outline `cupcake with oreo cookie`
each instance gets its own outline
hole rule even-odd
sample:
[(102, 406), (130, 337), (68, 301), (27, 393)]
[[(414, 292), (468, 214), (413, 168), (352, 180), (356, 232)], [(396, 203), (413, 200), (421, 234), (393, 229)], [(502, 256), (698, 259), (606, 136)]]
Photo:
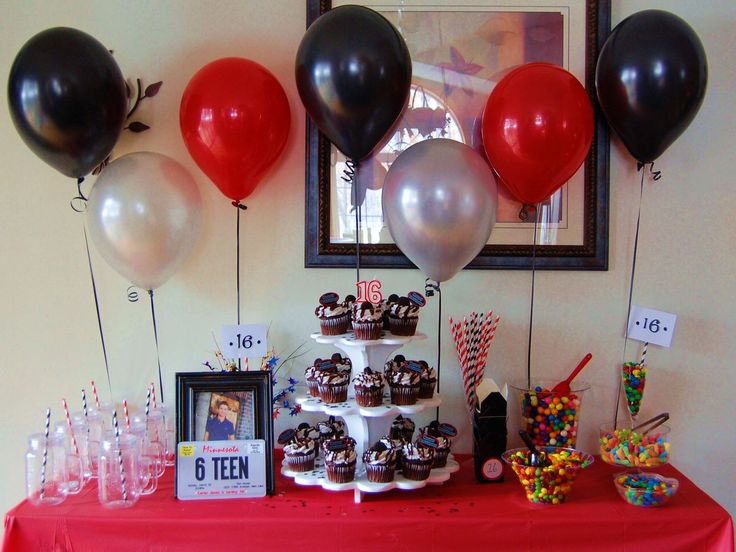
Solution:
[(399, 353), (392, 359), (387, 360), (384, 367), (384, 377), (387, 382), (392, 371), (398, 371), (401, 367), (405, 365), (406, 361), (405, 357)]
[(368, 481), (376, 483), (387, 483), (393, 481), (396, 465), (396, 451), (392, 442), (389, 437), (384, 437), (364, 452), (362, 460), (366, 469), (366, 474)]
[(394, 304), (398, 302), (399, 298), (398, 294), (390, 294), (387, 299), (382, 300), (382, 314), (383, 330), (389, 330), (389, 314), (390, 310)]
[(361, 303), (355, 303), (352, 312), (352, 326), (355, 333), (355, 338), (359, 340), (376, 340), (380, 338), (382, 327), (382, 311), (381, 304), (374, 304), (366, 301)]
[(431, 448), (420, 448), (410, 443), (406, 443), (402, 448), (402, 474), (406, 479), (420, 481), (428, 479), (434, 462), (435, 451)]
[(414, 291), (409, 293), (407, 297), (400, 297), (396, 303), (392, 304), (388, 314), (389, 329), (392, 334), (400, 336), (411, 336), (415, 335), (419, 316), (419, 309), (426, 304), (426, 300), (421, 293)]
[(331, 439), (322, 444), (322, 452), (324, 459), (327, 477), (330, 482), (337, 483), (347, 483), (354, 480), (357, 462), (357, 455), (355, 449), (355, 440), (350, 437), (340, 437), (342, 438)]
[(316, 426), (319, 433), (319, 444), (320, 448), (328, 440), (342, 437), (346, 435), (345, 424), (343, 421), (338, 419), (331, 415), (328, 420), (320, 421)]
[(336, 370), (333, 372), (325, 372), (321, 373), (318, 380), (320, 397), (323, 402), (329, 404), (341, 403), (347, 401), (347, 396), (350, 379), (350, 372), (341, 372)]
[(384, 378), (380, 373), (375, 372), (367, 366), (364, 371), (353, 379), (356, 403), (362, 407), (374, 407), (381, 406), (383, 403)]
[(308, 436), (293, 429), (288, 429), (281, 433), (276, 441), (284, 446), (284, 454), (287, 464), (287, 470), (300, 473), (314, 470), (316, 455), (316, 441)]
[(426, 361), (420, 360), (418, 362), (422, 368), (420, 383), (419, 399), (429, 399), (433, 398), (437, 380), (435, 371)]
[(393, 439), (400, 439), (406, 442), (411, 442), (412, 440), (415, 429), (415, 423), (409, 417), (403, 417), (400, 413), (392, 422), (389, 435)]
[(350, 313), (343, 304), (339, 303), (339, 295), (334, 292), (328, 292), (319, 297), (319, 301), (320, 305), (315, 309), (315, 314), (318, 318), (320, 323), (320, 330), (322, 335), (333, 336), (344, 334), (349, 330), (350, 324)]
[(387, 378), (390, 389), (391, 397), (391, 403), (401, 406), (404, 406), (416, 404), (419, 395), (421, 374), (421, 365), (412, 360), (399, 367), (396, 371), (392, 370)]
[(440, 423), (436, 420), (431, 422), (428, 426), (421, 428), (416, 444), (420, 448), (433, 448), (435, 453), (433, 468), (445, 467), (450, 452), (451, 444), (451, 437), (457, 436), (457, 431), (455, 427), (446, 423)]

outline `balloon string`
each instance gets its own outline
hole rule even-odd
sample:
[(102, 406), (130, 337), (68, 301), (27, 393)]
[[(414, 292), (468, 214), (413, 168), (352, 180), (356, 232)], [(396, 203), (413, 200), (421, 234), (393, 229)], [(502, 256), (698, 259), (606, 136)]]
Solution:
[[(539, 205), (534, 207), (535, 213), (535, 221), (533, 239), (531, 272), (532, 270), (530, 302), (529, 327), (528, 344), (527, 365), (527, 388), (531, 388), (531, 367), (532, 345), (533, 321), (534, 305), (535, 287), (537, 236)], [(528, 213), (526, 204), (523, 209)]]
[(347, 159), (345, 165), (341, 178), (344, 182), (352, 184), (355, 202), (356, 248), (356, 286), (360, 279), (360, 234), (361, 206), (358, 200), (358, 191), (354, 184), (355, 175), (358, 169), (358, 162), (351, 159)]
[[(240, 325), (241, 321), (241, 303), (240, 280), (240, 212), (247, 209), (247, 207), (238, 201), (234, 201), (230, 204), (237, 208), (236, 223), (236, 293), (237, 297), (236, 301), (237, 319), (237, 324)], [(238, 357), (238, 370), (241, 371), (241, 359)]]
[[(435, 287), (438, 297), (438, 320), (437, 343), (437, 393), (440, 394), (440, 380), (441, 358), (441, 339), (442, 331), (441, 333), (442, 323), (442, 297), (439, 281)], [(439, 421), (440, 406), (438, 405), (436, 409), (436, 420)]]
[[(106, 347), (97, 290), (86, 228), (86, 226), (83, 222), (83, 232), (93, 294), (95, 304), (98, 327), (105, 365), (108, 388), (112, 396), (109, 362)], [(77, 184), (78, 195), (70, 200), (70, 205), (73, 210), (78, 213), (82, 213), (86, 211), (88, 198), (83, 193), (81, 187), (85, 177), (78, 177)]]
[(151, 310), (153, 330), (155, 342), (158, 367), (159, 387), (159, 391), (161, 399), (161, 402), (164, 402), (164, 392), (162, 380), (162, 376), (160, 356), (158, 336), (154, 302), (154, 289), (148, 290), (150, 300)]
[(83, 225), (83, 229), (85, 242), (86, 251), (95, 305), (99, 331), (105, 365), (109, 391), (112, 397), (110, 373), (108, 358), (107, 354), (100, 309), (96, 283), (91, 260), (91, 256), (88, 242), (88, 238), (86, 230), (86, 226)]
[[(626, 352), (628, 341), (628, 326), (632, 302), (635, 277), (641, 216), (641, 211), (643, 196), (644, 171), (642, 169), (644, 165), (639, 162), (637, 170), (641, 171), (640, 188), (640, 194), (633, 250), (629, 289), (627, 312), (625, 322), (623, 351), (621, 364), (623, 365), (626, 360)], [(619, 404), (621, 396), (623, 382), (623, 378), (619, 377), (615, 404), (614, 425), (614, 429), (617, 428)], [(653, 163), (651, 163), (650, 170), (653, 170)]]
[(652, 180), (657, 181), (661, 179), (662, 175), (662, 171), (657, 170), (656, 172), (654, 169), (654, 162), (646, 163), (637, 162), (637, 171), (641, 171), (645, 165), (649, 165), (649, 170), (651, 177), (652, 175)]

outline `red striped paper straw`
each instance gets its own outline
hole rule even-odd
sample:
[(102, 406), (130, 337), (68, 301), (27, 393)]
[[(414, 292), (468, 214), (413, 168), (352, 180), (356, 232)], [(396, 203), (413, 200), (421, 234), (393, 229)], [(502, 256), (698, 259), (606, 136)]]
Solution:
[(130, 429), (130, 420), (129, 415), (128, 404), (126, 399), (124, 399), (123, 402), (124, 417), (127, 430), (128, 429)]
[(79, 450), (78, 446), (74, 432), (71, 418), (67, 403), (67, 402), (63, 397), (62, 401), (64, 413), (70, 433), (71, 440), (74, 451), (76, 455), (79, 455)]
[(151, 382), (150, 385), (151, 395), (152, 407), (155, 411), (156, 407), (156, 395), (155, 386), (154, 382)]
[(100, 403), (98, 393), (95, 384), (94, 380), (92, 380), (91, 383), (92, 390), (95, 401), (96, 407), (99, 411), (100, 405)]

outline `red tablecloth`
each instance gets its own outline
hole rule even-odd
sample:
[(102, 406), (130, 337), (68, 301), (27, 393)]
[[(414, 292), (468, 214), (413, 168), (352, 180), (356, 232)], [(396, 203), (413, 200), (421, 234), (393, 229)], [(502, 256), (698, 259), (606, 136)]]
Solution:
[(58, 507), (37, 508), (23, 501), (5, 516), (4, 551), (177, 551), (228, 550), (348, 552), (401, 550), (431, 552), (503, 550), (600, 551), (733, 551), (733, 522), (725, 510), (670, 465), (659, 472), (680, 479), (680, 490), (668, 506), (650, 509), (631, 506), (619, 499), (611, 478), (618, 470), (598, 461), (580, 475), (566, 505), (549, 506), (529, 504), (512, 472), (502, 484), (476, 485), (470, 459), (461, 457), (461, 471), (442, 486), (431, 486), (415, 491), (394, 490), (383, 494), (365, 495), (362, 504), (354, 504), (352, 491), (337, 493), (299, 486), (278, 474), (276, 496), (257, 499), (191, 502), (177, 501), (173, 496), (173, 470), (168, 470), (155, 494), (141, 499), (132, 509), (111, 511), (99, 506), (94, 483)]

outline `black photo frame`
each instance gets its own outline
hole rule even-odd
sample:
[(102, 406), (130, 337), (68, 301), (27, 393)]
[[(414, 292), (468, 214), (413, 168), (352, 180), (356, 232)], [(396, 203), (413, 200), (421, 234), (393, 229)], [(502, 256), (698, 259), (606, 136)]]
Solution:
[[(596, 100), (594, 82), (596, 61), (600, 50), (610, 31), (611, 8), (609, 0), (585, 0), (585, 44), (576, 44), (575, 48), (585, 48), (585, 86), (595, 109), (595, 122), (593, 142), (590, 152), (584, 163), (584, 194), (582, 204), (582, 244), (570, 245), (537, 245), (534, 262), (537, 269), (558, 270), (608, 270), (609, 196), (609, 135)], [(332, 243), (330, 239), (330, 175), (333, 146), (307, 115), (306, 136), (306, 165), (305, 268), (343, 268), (356, 266), (356, 243)], [(528, 269), (532, 268), (533, 250), (532, 244), (488, 244), (466, 268), (475, 269)], [(362, 267), (379, 268), (410, 268), (414, 266), (393, 243), (360, 243), (360, 263)], [(306, 0), (307, 26), (332, 7), (332, 0)], [(533, 0), (518, 4), (535, 4)]]
[(272, 383), (270, 371), (254, 371), (250, 372), (176, 372), (177, 443), (184, 441), (195, 441), (195, 402), (196, 394), (205, 392), (226, 394), (239, 393), (253, 393), (254, 439), (263, 439), (266, 443), (266, 460), (267, 494), (272, 495), (275, 489), (274, 460), (273, 451), (274, 447), (272, 411)]

